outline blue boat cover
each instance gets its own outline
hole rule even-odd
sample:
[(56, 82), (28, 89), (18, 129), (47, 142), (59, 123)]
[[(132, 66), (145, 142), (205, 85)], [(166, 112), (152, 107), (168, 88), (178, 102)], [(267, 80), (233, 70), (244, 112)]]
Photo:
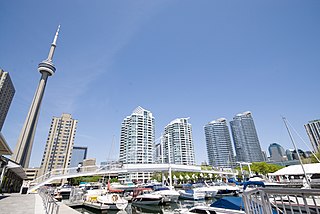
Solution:
[(233, 197), (229, 196), (231, 197), (224, 197), (216, 201), (209, 206), (213, 207), (222, 208), (228, 209), (239, 210), (244, 210), (244, 204), (241, 197)]
[(190, 189), (186, 189), (188, 190), (185, 190), (185, 192), (190, 194), (194, 194), (194, 190)]
[(157, 187), (153, 189), (155, 190), (153, 191), (158, 191), (167, 190), (171, 190), (167, 187)]
[[(216, 201), (209, 206), (211, 207), (222, 208), (226, 209), (241, 210), (245, 211), (244, 203), (242, 199), (242, 197), (238, 197), (226, 196)], [(273, 208), (272, 207), (272, 212), (273, 214), (277, 214), (278, 212)], [(263, 213), (261, 209), (259, 213)]]
[(228, 183), (235, 183), (237, 185), (243, 185), (243, 182), (240, 182), (238, 181), (234, 178), (229, 178), (228, 181)]
[(246, 189), (248, 185), (252, 185), (265, 187), (265, 186), (264, 182), (260, 181), (246, 181), (248, 182), (244, 182), (244, 186), (243, 189), (245, 190)]

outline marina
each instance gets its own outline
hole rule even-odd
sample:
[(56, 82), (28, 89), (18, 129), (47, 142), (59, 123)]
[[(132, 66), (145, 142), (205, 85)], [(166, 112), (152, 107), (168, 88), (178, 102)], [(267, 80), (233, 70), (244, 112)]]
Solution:
[[(173, 1), (76, 1), (51, 3), (31, 1), (14, 3), (3, 1), (0, 76), (0, 214), (195, 214), (320, 214), (320, 122), (316, 99), (318, 90), (320, 29), (318, 25), (320, 4), (316, 1)], [(284, 130), (279, 115), (290, 116), (298, 130), (283, 116)], [(37, 67), (38, 74), (30, 73)], [(283, 132), (288, 132), (288, 139)]]
[[(304, 172), (297, 166), (285, 168), (270, 174), (268, 179), (257, 175), (252, 177), (245, 182), (240, 182), (234, 179), (223, 179), (230, 182), (215, 181), (208, 179), (200, 179), (196, 182), (189, 182), (185, 184), (179, 184), (175, 183), (166, 187), (164, 182), (154, 182), (135, 184), (131, 182), (126, 182), (122, 184), (116, 182), (112, 183), (107, 179), (103, 179), (99, 182), (83, 183), (73, 186), (67, 183), (57, 186), (47, 183), (54, 180), (76, 176), (71, 170), (65, 170), (64, 174), (49, 177), (40, 181), (40, 186), (36, 184), (28, 186), (29, 191), (24, 191), (22, 187), (20, 194), (15, 193), (3, 196), (0, 200), (0, 207), (4, 206), (5, 213), (45, 213), (49, 214), (80, 213), (86, 214), (107, 213), (135, 213), (177, 213), (181, 214), (192, 213), (231, 213), (238, 214), (245, 213), (252, 214), (297, 213), (320, 214), (320, 193), (318, 177), (319, 173), (318, 164), (305, 164), (305, 169), (309, 179), (309, 187), (302, 176)], [(94, 171), (87, 170), (77, 175), (101, 173), (101, 169), (97, 166)], [(28, 203), (24, 210), (20, 211), (20, 206), (11, 206), (20, 202)], [(285, 179), (294, 176), (296, 179)]]

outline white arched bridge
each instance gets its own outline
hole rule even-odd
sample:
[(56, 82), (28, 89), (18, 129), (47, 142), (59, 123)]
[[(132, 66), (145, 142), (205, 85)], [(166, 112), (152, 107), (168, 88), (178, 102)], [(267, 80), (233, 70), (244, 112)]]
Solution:
[(30, 187), (28, 192), (32, 192), (36, 190), (40, 187), (46, 184), (49, 184), (57, 180), (79, 177), (85, 176), (104, 175), (106, 176), (111, 175), (116, 175), (129, 173), (146, 172), (168, 172), (170, 169), (171, 171), (188, 172), (201, 173), (222, 175), (233, 177), (237, 175), (237, 173), (228, 171), (202, 170), (201, 166), (189, 165), (165, 164), (110, 164), (112, 165), (91, 166), (87, 166), (79, 168), (77, 167), (60, 169), (56, 169), (41, 176), (30, 182), (30, 184), (35, 184), (34, 186)]

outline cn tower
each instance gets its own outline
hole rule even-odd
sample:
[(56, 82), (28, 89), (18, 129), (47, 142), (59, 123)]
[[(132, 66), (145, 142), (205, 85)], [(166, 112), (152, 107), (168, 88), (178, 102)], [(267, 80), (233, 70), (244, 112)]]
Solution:
[(56, 69), (52, 61), (55, 50), (60, 27), (59, 25), (52, 43), (50, 49), (47, 59), (41, 62), (38, 66), (38, 70), (41, 74), (41, 79), (40, 79), (38, 87), (36, 91), (31, 105), (26, 119), (22, 129), (17, 143), (13, 154), (11, 158), (14, 161), (20, 164), (24, 168), (28, 168), (35, 134), (37, 123), (38, 121), (40, 108), (45, 89), (48, 77), (54, 74)]

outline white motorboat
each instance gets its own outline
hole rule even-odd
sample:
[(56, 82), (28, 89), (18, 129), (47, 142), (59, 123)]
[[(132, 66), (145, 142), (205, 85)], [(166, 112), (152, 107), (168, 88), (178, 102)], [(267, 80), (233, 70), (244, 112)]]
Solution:
[(68, 199), (70, 195), (71, 191), (72, 186), (71, 188), (71, 186), (67, 184), (63, 184), (63, 185), (57, 188), (57, 194), (61, 196), (62, 199)]
[(134, 204), (151, 205), (158, 205), (162, 200), (162, 196), (160, 195), (152, 194), (151, 192), (153, 191), (149, 188), (137, 188), (133, 190), (133, 194), (132, 203)]
[(107, 194), (107, 190), (101, 189), (95, 189), (91, 190), (85, 190), (84, 198), (83, 196), (84, 201), (90, 201), (88, 202), (96, 201), (97, 197), (100, 196)]
[(200, 192), (205, 194), (205, 198), (212, 198), (216, 196), (218, 192), (218, 190), (214, 187), (210, 186), (206, 184), (196, 184), (192, 185), (194, 186), (193, 190), (197, 192)]
[(109, 210), (123, 210), (127, 207), (128, 203), (128, 201), (124, 199), (124, 198), (117, 194), (105, 194), (107, 195), (99, 196), (97, 198), (97, 202), (107, 206)]
[(196, 206), (189, 209), (179, 209), (175, 210), (175, 213), (188, 214), (197, 213), (218, 214), (245, 214), (245, 212), (243, 211), (234, 210), (230, 209), (218, 208), (206, 206)]
[(173, 188), (170, 189), (169, 187), (159, 187), (155, 188), (153, 193), (151, 194), (160, 195), (162, 196), (162, 203), (164, 203), (177, 202), (180, 195), (178, 191), (177, 191)]
[(198, 192), (193, 189), (188, 189), (186, 190), (179, 190), (180, 198), (184, 199), (195, 200), (204, 200), (205, 198), (205, 193), (201, 192)]
[(224, 195), (222, 196), (231, 195), (238, 195), (240, 191), (239, 187), (235, 186), (232, 186), (222, 182), (218, 182), (220, 183), (214, 183), (213, 187), (212, 185), (211, 187), (217, 190), (217, 195)]

